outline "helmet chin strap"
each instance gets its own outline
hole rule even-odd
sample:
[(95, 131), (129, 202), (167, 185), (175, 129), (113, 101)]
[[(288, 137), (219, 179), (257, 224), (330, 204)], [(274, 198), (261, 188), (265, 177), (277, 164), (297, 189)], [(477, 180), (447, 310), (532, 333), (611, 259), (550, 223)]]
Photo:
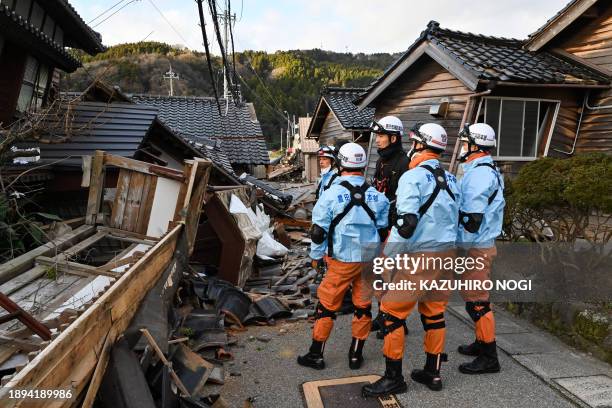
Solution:
[[(458, 160), (463, 163), (467, 161), (469, 157), (473, 154), (481, 152), (484, 152), (479, 146), (468, 141), (468, 149), (466, 153), (462, 154), (458, 157)], [(476, 150), (472, 150), (472, 146), (476, 146), (477, 148)]]

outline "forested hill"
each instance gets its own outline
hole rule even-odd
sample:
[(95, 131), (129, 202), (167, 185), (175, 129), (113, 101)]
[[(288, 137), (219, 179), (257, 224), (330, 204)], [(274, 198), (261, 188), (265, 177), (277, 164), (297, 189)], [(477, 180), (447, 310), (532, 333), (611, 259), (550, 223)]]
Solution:
[[(338, 53), (315, 49), (307, 50), (278, 51), (274, 53), (247, 51), (236, 54), (236, 70), (244, 99), (255, 104), (264, 133), (273, 147), (278, 144), (280, 127), (286, 128), (286, 121), (283, 117), (283, 110), (300, 117), (313, 112), (322, 86), (365, 87), (380, 74), (397, 56), (389, 54)], [(161, 77), (171, 66), (181, 79), (174, 82), (174, 94), (189, 96), (213, 96), (213, 88), (204, 54), (158, 42), (142, 42), (114, 46), (98, 56), (79, 55), (85, 65), (74, 73), (65, 75), (61, 82), (63, 90), (82, 91), (96, 77), (112, 85), (118, 85), (124, 92), (168, 95), (169, 83)], [(211, 61), (215, 72), (214, 79), (218, 90), (222, 92), (223, 81), (220, 58), (212, 57)]]

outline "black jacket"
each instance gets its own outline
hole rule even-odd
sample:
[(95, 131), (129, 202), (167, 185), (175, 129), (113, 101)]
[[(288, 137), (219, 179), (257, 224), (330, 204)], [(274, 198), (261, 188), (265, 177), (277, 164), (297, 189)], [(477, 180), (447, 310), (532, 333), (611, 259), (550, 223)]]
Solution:
[(403, 173), (408, 170), (409, 160), (406, 153), (399, 143), (388, 147), (384, 149), (379, 149), (379, 158), (376, 163), (375, 171), (372, 184), (378, 191), (383, 192), (391, 204), (389, 214), (389, 229), (395, 221), (396, 212), (395, 207), (396, 193), (399, 180)]

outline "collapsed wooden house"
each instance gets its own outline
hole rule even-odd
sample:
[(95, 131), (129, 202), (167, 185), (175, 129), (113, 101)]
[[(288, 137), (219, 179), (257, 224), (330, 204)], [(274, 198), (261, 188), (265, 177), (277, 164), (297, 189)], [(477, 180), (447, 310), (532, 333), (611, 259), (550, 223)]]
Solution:
[[(146, 294), (161, 278), (174, 260), (181, 258), (187, 260), (193, 248), (205, 192), (212, 164), (203, 158), (186, 161), (182, 171), (96, 151), (90, 163), (85, 165), (83, 180), (89, 186), (86, 221), (73, 231), (16, 258), (0, 266), (0, 292), (10, 298), (9, 307), (11, 313), (0, 318), (0, 367), (15, 366), (18, 370), (13, 376), (3, 377), (0, 398), (2, 407), (27, 406), (72, 406), (78, 401), (90, 407), (104, 374), (110, 348), (115, 341), (127, 328)], [(52, 400), (23, 400), (9, 398), (11, 389), (71, 389), (75, 398)], [(119, 169), (116, 182), (106, 176), (112, 169)], [(108, 206), (102, 196), (113, 196)], [(6, 298), (0, 298), (0, 305), (7, 307)], [(165, 286), (177, 285), (173, 280), (167, 280)], [(14, 322), (15, 317), (26, 325)], [(44, 326), (34, 324), (33, 318)]]
[[(420, 36), (361, 96), (357, 103), (361, 109), (375, 107), (377, 117), (396, 114), (408, 129), (417, 122), (435, 122), (445, 127), (450, 138), (444, 162), (456, 171), (457, 135), (463, 124), (485, 121), (497, 131), (498, 143), (494, 158), (506, 173), (512, 175), (526, 162), (542, 157), (565, 157), (580, 152), (611, 150), (612, 108), (609, 104), (611, 84), (612, 4), (606, 1), (588, 0), (574, 0), (526, 40), (499, 38), (442, 29), (437, 22), (431, 21)], [(371, 144), (369, 151), (369, 171), (372, 175), (377, 157), (376, 147)]]

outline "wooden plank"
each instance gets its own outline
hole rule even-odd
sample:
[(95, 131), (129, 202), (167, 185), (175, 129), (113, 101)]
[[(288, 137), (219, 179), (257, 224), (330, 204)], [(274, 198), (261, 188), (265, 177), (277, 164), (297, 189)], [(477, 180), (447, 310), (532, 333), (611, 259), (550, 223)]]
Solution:
[(104, 167), (105, 153), (97, 149), (92, 160), (91, 175), (88, 202), (86, 214), (86, 224), (95, 225), (98, 213), (100, 209), (104, 184)]
[[(178, 238), (182, 230), (182, 225), (178, 225), (129, 270), (71, 325), (22, 370), (14, 376), (4, 388), (0, 389), (0, 399), (6, 396), (8, 387), (40, 387), (59, 388), (68, 386), (74, 381), (77, 388), (82, 390), (94, 370), (106, 334), (112, 324), (119, 334), (127, 327), (144, 296), (156, 283), (174, 252)], [(8, 402), (7, 408), (20, 405), (18, 401)]]
[(138, 214), (141, 202), (143, 189), (144, 185), (145, 175), (134, 171), (131, 176), (125, 209), (120, 229), (133, 232), (136, 228), (138, 220)]
[[(357, 382), (364, 382), (373, 383), (381, 377), (377, 375), (366, 375), (364, 376), (348, 377), (342, 378), (307, 382), (303, 384), (304, 396), (307, 408), (324, 408), (323, 402), (318, 387), (338, 385)], [(396, 406), (395, 404), (390, 406)]]
[(81, 184), (81, 187), (86, 188), (90, 187), (91, 174), (92, 156), (88, 155), (82, 157), (82, 168), (83, 172)]
[(104, 164), (135, 171), (142, 173), (159, 176), (172, 179), (183, 182), (184, 180), (184, 175), (181, 171), (148, 163), (128, 158), (107, 154), (105, 157)]
[(46, 257), (41, 256), (36, 258), (36, 262), (40, 264), (57, 268), (58, 271), (70, 274), (87, 277), (101, 275), (111, 277), (117, 277), (117, 273), (110, 272), (102, 268), (74, 262)]
[(153, 245), (160, 240), (160, 238), (148, 236), (140, 233), (128, 231), (121, 230), (119, 229), (102, 226), (98, 226), (97, 229), (100, 232), (106, 232), (114, 238), (129, 237), (138, 240), (143, 241), (141, 243)]
[(129, 193), (130, 180), (133, 172), (123, 169), (121, 169), (118, 176), (117, 186), (110, 221), (110, 226), (114, 228), (121, 228), (122, 223), (127, 201), (128, 191)]
[(34, 280), (38, 278), (46, 273), (46, 268), (40, 265), (35, 265), (34, 267), (10, 280), (4, 284), (0, 285), (0, 292), (9, 295), (24, 287)]
[(142, 195), (137, 224), (135, 230), (135, 232), (142, 234), (146, 234), (154, 199), (155, 191), (157, 184), (157, 177), (146, 175)]
[(195, 178), (195, 174), (194, 167), (195, 167), (194, 163), (190, 162), (191, 163), (185, 163), (184, 168), (184, 173), (186, 176), (185, 182), (181, 184), (175, 208), (173, 220), (176, 221), (182, 220), (181, 211), (185, 208), (184, 203), (188, 193), (191, 189), (193, 185)]
[(110, 351), (115, 340), (115, 336), (113, 334), (114, 330), (111, 330), (106, 338), (99, 357), (89, 386), (81, 407), (84, 408), (90, 408), (92, 407), (99, 388), (101, 384), (109, 361)]
[(82, 225), (75, 230), (30, 251), (1, 265), (0, 266), (0, 284), (4, 284), (16, 276), (26, 271), (34, 266), (34, 259), (38, 256), (47, 256), (53, 254), (57, 251), (63, 250), (78, 241), (91, 235), (95, 232), (95, 227), (88, 225)]
[(195, 188), (189, 192), (187, 197), (191, 199), (186, 205), (185, 226), (185, 230), (188, 246), (189, 255), (192, 254), (199, 224), (200, 217), (204, 200), (204, 196), (210, 175), (211, 169), (211, 163), (207, 161), (196, 159), (195, 167), (196, 177), (194, 178)]

